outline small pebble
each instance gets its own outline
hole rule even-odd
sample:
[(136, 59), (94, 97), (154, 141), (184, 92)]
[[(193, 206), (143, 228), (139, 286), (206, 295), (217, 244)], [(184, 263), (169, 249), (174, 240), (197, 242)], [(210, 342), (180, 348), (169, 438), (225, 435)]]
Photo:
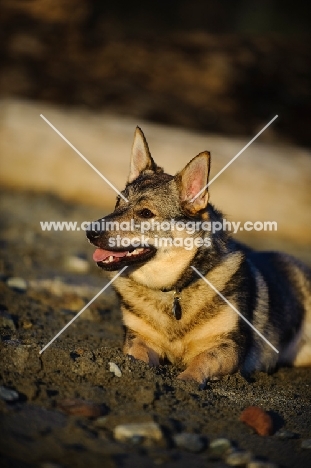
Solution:
[(102, 428), (106, 427), (107, 422), (108, 418), (107, 416), (102, 416), (98, 418), (94, 421), (94, 425), (99, 428)]
[(7, 285), (11, 288), (20, 291), (26, 291), (27, 289), (27, 283), (23, 278), (17, 277), (12, 277), (7, 279)]
[(16, 330), (16, 328), (12, 317), (8, 312), (1, 310), (0, 313), (0, 328), (8, 328), (14, 331)]
[(294, 433), (290, 431), (283, 429), (281, 429), (275, 433), (275, 437), (276, 437), (282, 440), (292, 439), (297, 437), (298, 436)]
[(76, 273), (86, 273), (90, 270), (90, 265), (88, 261), (78, 256), (73, 255), (66, 258), (64, 264), (65, 268), (69, 271)]
[(221, 457), (225, 455), (231, 450), (232, 446), (230, 440), (229, 440), (225, 438), (219, 438), (214, 440), (210, 443), (209, 448), (210, 451), (213, 456)]
[(125, 441), (135, 441), (139, 438), (145, 438), (154, 441), (158, 441), (162, 440), (163, 436), (160, 426), (154, 422), (147, 422), (145, 423), (136, 423), (124, 424), (116, 426), (114, 430), (114, 436), (116, 440)]
[(122, 373), (119, 367), (113, 362), (109, 362), (109, 371), (115, 375), (117, 377), (121, 377), (122, 375)]
[(311, 449), (311, 439), (305, 439), (303, 440), (302, 440), (301, 444), (301, 448), (306, 449)]
[[(63, 297), (63, 309), (66, 311), (70, 311), (74, 312), (79, 311), (82, 309), (85, 304), (85, 300), (81, 297), (77, 296), (73, 294), (68, 294)], [(84, 316), (84, 312), (81, 316), (82, 317)], [(88, 310), (84, 311), (87, 312), (87, 311)]]
[(57, 403), (58, 408), (66, 413), (71, 415), (82, 416), (90, 418), (96, 418), (100, 416), (102, 411), (100, 406), (94, 403), (79, 399), (64, 399)]
[(251, 461), (252, 455), (250, 452), (246, 451), (238, 451), (230, 453), (225, 460), (228, 465), (233, 466), (245, 466)]
[(19, 394), (14, 390), (9, 389), (3, 386), (0, 386), (0, 398), (4, 400), (5, 401), (15, 401), (19, 399)]
[(247, 464), (247, 468), (277, 468), (279, 467), (275, 464), (267, 461), (268, 462), (262, 461), (258, 461), (254, 460)]
[(260, 408), (256, 406), (249, 406), (242, 412), (240, 416), (240, 420), (255, 430), (259, 435), (263, 436), (267, 436), (272, 434), (273, 430), (273, 423), (271, 417), (265, 411)]
[(27, 320), (23, 320), (22, 323), (23, 330), (24, 329), (28, 329), (32, 328), (33, 324), (31, 321)]
[(205, 448), (206, 444), (202, 437), (200, 435), (189, 433), (182, 433), (178, 434), (176, 434), (173, 438), (175, 443), (177, 447), (187, 450), (191, 452), (199, 452), (201, 451)]

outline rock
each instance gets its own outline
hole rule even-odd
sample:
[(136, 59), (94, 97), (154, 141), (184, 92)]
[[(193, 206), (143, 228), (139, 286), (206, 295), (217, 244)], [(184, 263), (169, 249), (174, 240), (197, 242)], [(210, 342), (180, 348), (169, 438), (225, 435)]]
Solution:
[(303, 440), (302, 440), (301, 444), (301, 448), (306, 449), (311, 449), (311, 439), (305, 439)]
[(13, 402), (11, 401), (15, 401), (19, 399), (19, 394), (14, 390), (9, 389), (3, 386), (0, 386), (0, 398), (6, 401)]
[(23, 320), (21, 323), (21, 324), (23, 328), (24, 329), (28, 329), (32, 328), (33, 324), (30, 320)]
[(7, 285), (11, 288), (20, 291), (26, 291), (27, 289), (27, 283), (23, 278), (17, 277), (11, 277), (7, 279)]
[(276, 464), (266, 461), (258, 461), (254, 460), (247, 464), (247, 468), (278, 468)]
[(233, 466), (245, 466), (251, 461), (252, 455), (249, 451), (236, 451), (231, 453), (227, 456), (225, 460), (228, 465)]
[[(78, 296), (74, 294), (66, 294), (63, 296), (62, 307), (67, 313), (68, 311), (75, 312), (79, 311), (84, 307), (85, 303), (85, 302), (83, 298)], [(84, 315), (83, 313), (82, 316)]]
[(1, 310), (0, 313), (0, 328), (8, 328), (14, 331), (16, 330), (16, 328), (12, 317), (7, 311)]
[(122, 373), (119, 367), (113, 362), (109, 362), (109, 371), (113, 373), (116, 377), (121, 377), (122, 375)]
[(163, 440), (163, 435), (160, 427), (157, 423), (153, 422), (148, 422), (144, 423), (136, 423), (124, 424), (116, 426), (114, 430), (114, 436), (116, 440), (123, 441), (129, 441), (136, 442), (140, 439), (146, 439), (157, 442)]
[(57, 407), (69, 415), (82, 416), (90, 418), (96, 418), (100, 416), (102, 412), (101, 406), (94, 403), (79, 399), (65, 399), (57, 402)]
[(212, 441), (209, 446), (209, 449), (212, 455), (218, 457), (222, 457), (225, 455), (231, 450), (232, 446), (230, 440), (229, 440), (225, 438), (219, 438)]
[(187, 450), (191, 452), (198, 452), (202, 451), (205, 447), (206, 443), (200, 435), (189, 433), (184, 433), (177, 434), (173, 436), (173, 439), (177, 447)]
[(283, 429), (281, 429), (274, 434), (275, 436), (276, 437), (282, 440), (292, 439), (297, 437), (298, 436), (294, 433), (290, 431)]
[(88, 261), (78, 256), (73, 255), (66, 258), (64, 263), (64, 267), (69, 271), (76, 273), (86, 273), (90, 270), (90, 265)]
[(240, 420), (255, 430), (259, 435), (263, 436), (267, 436), (272, 434), (273, 430), (273, 424), (272, 419), (265, 411), (258, 407), (254, 406), (249, 406), (242, 412), (240, 416)]
[(72, 294), (77, 295), (83, 297), (94, 297), (98, 292), (98, 288), (83, 284), (82, 285), (77, 283), (73, 284), (71, 283), (69, 284), (65, 282), (60, 278), (55, 278), (52, 280), (48, 279), (30, 280), (29, 283), (29, 287), (37, 291), (48, 291), (57, 296), (63, 296), (66, 294)]
[(105, 428), (107, 423), (108, 417), (106, 416), (102, 416), (98, 418), (94, 421), (94, 425), (99, 428)]

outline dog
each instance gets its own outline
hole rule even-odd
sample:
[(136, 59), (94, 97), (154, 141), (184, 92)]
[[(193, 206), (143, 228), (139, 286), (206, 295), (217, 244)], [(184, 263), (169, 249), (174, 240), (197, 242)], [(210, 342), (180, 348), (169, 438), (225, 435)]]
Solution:
[(168, 361), (182, 368), (179, 379), (196, 381), (202, 386), (209, 380), (215, 380), (239, 370), (248, 375), (257, 370), (270, 371), (281, 365), (311, 366), (311, 271), (296, 259), (285, 254), (276, 252), (257, 252), (234, 240), (226, 229), (208, 230), (204, 226), (223, 225), (223, 216), (209, 201), (208, 183), (211, 157), (208, 151), (200, 153), (174, 176), (168, 174), (154, 162), (143, 132), (137, 127), (135, 133), (128, 180), (125, 189), (118, 195), (114, 212), (92, 223), (87, 232), (88, 239), (96, 248), (93, 258), (99, 267), (106, 271), (111, 279), (123, 269), (113, 284), (120, 298), (125, 330), (124, 353), (153, 366)]

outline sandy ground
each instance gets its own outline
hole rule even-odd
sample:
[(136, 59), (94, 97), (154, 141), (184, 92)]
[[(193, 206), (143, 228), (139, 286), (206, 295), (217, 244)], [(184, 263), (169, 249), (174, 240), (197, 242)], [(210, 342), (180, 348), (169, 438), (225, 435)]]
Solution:
[[(250, 451), (253, 457), (284, 467), (308, 467), (311, 461), (311, 450), (302, 448), (303, 440), (311, 438), (311, 370), (283, 368), (271, 375), (257, 373), (249, 382), (237, 374), (207, 385), (206, 389), (200, 390), (194, 385), (176, 380), (178, 369), (168, 364), (153, 370), (143, 363), (129, 361), (121, 352), (123, 333), (120, 313), (115, 295), (110, 287), (40, 356), (39, 351), (104, 285), (106, 281), (91, 259), (92, 249), (86, 241), (82, 232), (41, 232), (39, 220), (93, 220), (103, 214), (98, 208), (66, 203), (53, 195), (3, 191), (1, 195), (2, 214), (1, 247), (1, 385), (18, 393), (0, 399), (1, 410), (0, 414), (2, 466), (11, 468), (100, 467), (141, 467), (160, 466), (185, 468), (190, 466), (218, 468), (228, 466), (223, 456), (216, 456), (209, 447), (213, 440), (222, 437), (228, 438), (236, 449)], [(115, 439), (114, 430), (120, 424), (149, 421), (158, 423), (162, 432), (161, 440), (154, 442), (136, 437), (126, 443)], [(240, 412), (249, 405), (257, 405), (269, 412), (274, 422), (274, 434), (263, 438), (239, 421)], [(189, 446), (182, 448), (177, 446), (175, 436), (183, 432), (195, 434), (201, 438), (202, 445), (198, 452), (192, 452)], [(10, 281), (13, 276), (26, 280), (26, 289), (15, 289)], [(119, 378), (109, 371), (109, 362), (115, 362), (123, 374)], [(93, 405), (91, 413), (86, 414), (85, 404), (75, 399), (86, 401)], [(71, 415), (64, 399), (70, 399), (75, 405)], [(282, 440), (278, 435), (279, 429), (289, 431)]]

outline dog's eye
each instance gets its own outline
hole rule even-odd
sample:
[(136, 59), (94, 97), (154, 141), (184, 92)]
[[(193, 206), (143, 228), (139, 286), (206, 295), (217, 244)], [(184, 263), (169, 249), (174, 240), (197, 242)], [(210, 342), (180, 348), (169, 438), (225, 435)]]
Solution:
[(155, 216), (151, 211), (152, 210), (150, 210), (146, 208), (143, 209), (138, 212), (139, 216), (141, 216), (143, 218), (151, 218)]

